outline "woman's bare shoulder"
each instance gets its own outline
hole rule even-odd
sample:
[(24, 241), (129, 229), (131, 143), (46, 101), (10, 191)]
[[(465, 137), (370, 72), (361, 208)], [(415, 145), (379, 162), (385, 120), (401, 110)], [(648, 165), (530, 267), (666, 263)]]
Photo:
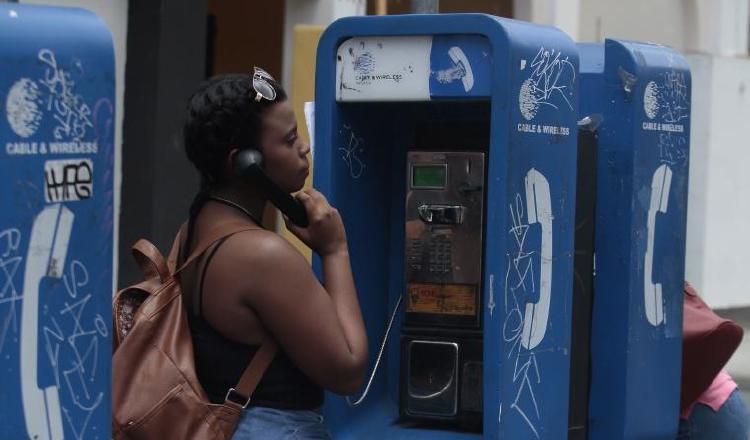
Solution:
[(262, 275), (268, 271), (274, 274), (290, 270), (298, 271), (302, 265), (309, 267), (307, 261), (298, 250), (291, 245), (286, 239), (274, 232), (262, 229), (254, 229), (237, 233), (227, 239), (222, 245), (221, 256), (222, 263), (242, 271), (252, 270), (257, 275)]

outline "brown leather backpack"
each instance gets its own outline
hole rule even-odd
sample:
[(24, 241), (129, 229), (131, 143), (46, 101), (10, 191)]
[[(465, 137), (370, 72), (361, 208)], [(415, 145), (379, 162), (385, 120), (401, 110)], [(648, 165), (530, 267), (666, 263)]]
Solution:
[(726, 364), (741, 342), (743, 335), (743, 328), (734, 322), (718, 315), (702, 300), (691, 284), (685, 281), (684, 285), (683, 324), (683, 349), (681, 387), (681, 401), (680, 408), (682, 413), (693, 404), (709, 386), (717, 375)]
[(117, 439), (182, 440), (227, 439), (232, 436), (243, 408), (249, 403), (251, 395), (275, 354), (277, 347), (274, 341), (268, 340), (263, 343), (243, 374), (237, 386), (228, 390), (224, 404), (212, 404), (198, 380), (195, 369), (192, 341), (178, 276), (183, 269), (192, 263), (220, 239), (250, 229), (246, 224), (232, 223), (214, 229), (196, 248), (181, 267), (175, 268), (183, 230), (178, 234), (167, 262), (153, 244), (141, 238), (133, 247), (133, 254), (145, 276), (145, 281), (119, 291), (113, 302), (112, 416), (112, 438)]

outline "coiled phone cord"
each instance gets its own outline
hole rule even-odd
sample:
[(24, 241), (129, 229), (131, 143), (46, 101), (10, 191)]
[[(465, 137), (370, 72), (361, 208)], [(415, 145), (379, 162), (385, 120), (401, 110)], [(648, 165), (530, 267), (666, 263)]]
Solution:
[(388, 338), (391, 329), (398, 310), (402, 301), (403, 295), (400, 295), (396, 305), (392, 313), (387, 327), (372, 371), (364, 391), (360, 397), (354, 402), (351, 401), (351, 396), (346, 396), (346, 401), (351, 407), (355, 407), (361, 404), (367, 395), (379, 366)]

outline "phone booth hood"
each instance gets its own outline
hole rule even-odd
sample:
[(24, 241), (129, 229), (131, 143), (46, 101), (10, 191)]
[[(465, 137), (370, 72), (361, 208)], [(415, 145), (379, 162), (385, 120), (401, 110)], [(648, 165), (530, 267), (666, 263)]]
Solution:
[(690, 139), (691, 74), (686, 58), (674, 49), (659, 44), (608, 39), (599, 44), (580, 44), (581, 115), (598, 115), (598, 147), (596, 219), (596, 270), (591, 338), (590, 438), (675, 438), (678, 426), (682, 348), (682, 317)]
[(87, 10), (0, 2), (0, 106), (0, 144), (2, 148), (0, 160), (0, 264), (3, 268), (0, 295), (0, 319), (5, 323), (0, 334), (0, 400), (7, 403), (0, 412), (0, 438), (111, 438), (111, 335), (114, 203), (113, 199), (115, 103), (115, 60), (111, 34), (102, 20)]
[[(480, 302), (482, 377), (482, 433), (445, 430), (440, 425), (415, 427), (399, 421), (400, 360), (398, 334), (403, 322), (403, 310), (398, 314), (377, 375), (362, 406), (350, 408), (342, 397), (328, 394), (324, 411), (327, 424), (336, 438), (440, 439), (473, 438), (563, 438), (568, 428), (568, 395), (578, 99), (578, 50), (572, 40), (559, 29), (481, 14), (438, 14), (428, 15), (349, 17), (336, 21), (324, 32), (318, 47), (316, 74), (314, 185), (340, 210), (346, 227), (354, 276), (369, 338), (370, 373), (391, 313), (404, 289), (404, 192), (407, 151), (483, 151), (485, 155), (484, 221)], [(321, 274), (320, 260), (313, 259), (314, 270)]]

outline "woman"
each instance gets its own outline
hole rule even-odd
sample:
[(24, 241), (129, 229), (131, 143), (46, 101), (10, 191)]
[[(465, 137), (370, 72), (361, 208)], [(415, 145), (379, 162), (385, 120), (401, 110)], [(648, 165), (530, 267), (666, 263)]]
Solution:
[(181, 278), (184, 294), (190, 298), (190, 325), (193, 336), (197, 373), (212, 402), (223, 402), (228, 389), (234, 386), (263, 339), (269, 335), (279, 343), (280, 350), (263, 377), (240, 421), (233, 438), (269, 439), (284, 438), (330, 438), (319, 413), (325, 389), (341, 394), (351, 394), (361, 386), (367, 359), (367, 340), (350, 267), (346, 235), (340, 215), (320, 193), (312, 189), (303, 190), (297, 197), (305, 207), (310, 225), (303, 229), (287, 222), (287, 228), (320, 256), (324, 278), (323, 285), (318, 281), (304, 257), (281, 236), (262, 228), (260, 219), (267, 200), (263, 192), (246, 178), (233, 173), (233, 159), (239, 151), (250, 148), (259, 150), (263, 157), (263, 169), (270, 179), (288, 194), (301, 190), (309, 171), (307, 157), (310, 147), (299, 136), (294, 113), (283, 89), (266, 72), (256, 68), (254, 75), (239, 74), (214, 77), (205, 82), (190, 99), (184, 137), (187, 156), (201, 174), (202, 186), (191, 207), (188, 235), (181, 255), (188, 255), (196, 244), (214, 228), (227, 223), (245, 222), (254, 229), (228, 236), (203, 255), (203, 259)]

